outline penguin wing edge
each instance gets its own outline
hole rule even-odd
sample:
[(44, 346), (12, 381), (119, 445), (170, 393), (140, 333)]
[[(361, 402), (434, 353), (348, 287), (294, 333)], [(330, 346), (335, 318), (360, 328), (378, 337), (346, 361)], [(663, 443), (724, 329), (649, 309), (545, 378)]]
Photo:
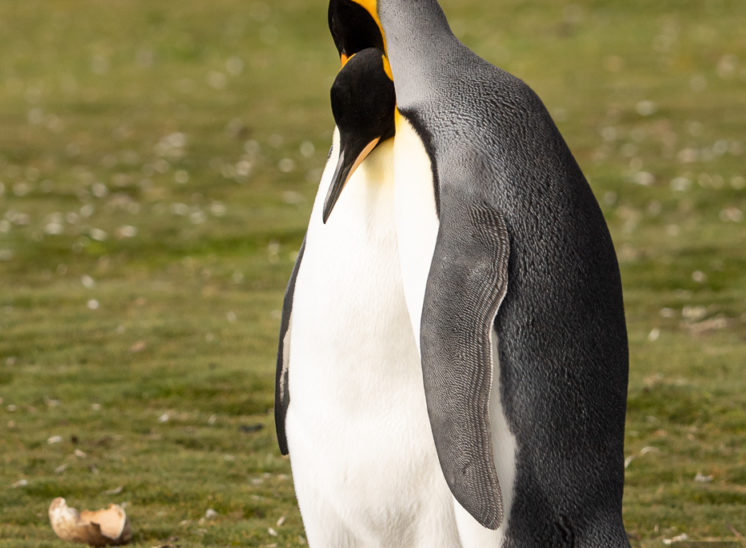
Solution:
[(285, 420), (290, 400), (288, 381), (289, 371), (289, 355), (290, 351), (289, 338), (291, 330), (291, 316), (295, 285), (300, 266), (303, 257), (306, 241), (304, 237), (284, 295), (278, 346), (276, 368), (274, 409), (276, 433), (281, 454), (285, 455), (289, 453), (285, 428)]
[(441, 211), (440, 226), (426, 287), (421, 328), (421, 344), (423, 375), (428, 412), (441, 468), (454, 497), (481, 525), (495, 530), (503, 520), (502, 498), (494, 462), (488, 411), (492, 374), (491, 330), (498, 309), (506, 293), (509, 247), (507, 227), (498, 211), (488, 203), (455, 199), (444, 193)]

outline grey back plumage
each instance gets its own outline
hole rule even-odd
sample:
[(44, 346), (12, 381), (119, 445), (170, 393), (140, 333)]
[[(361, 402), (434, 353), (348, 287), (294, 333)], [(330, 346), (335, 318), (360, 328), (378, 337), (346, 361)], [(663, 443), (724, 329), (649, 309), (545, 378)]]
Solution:
[(452, 186), (474, 203), (488, 203), (500, 213), (509, 237), (508, 289), (494, 323), (498, 334), (501, 394), (511, 431), (516, 435), (518, 450), (514, 502), (505, 544), (509, 546), (622, 546), (628, 544), (621, 519), (623, 479), (623, 445), (628, 363), (627, 341), (619, 269), (610, 236), (599, 207), (579, 167), (539, 97), (522, 81), (482, 60), (454, 39), (435, 0), (379, 0), (379, 14), (385, 31), (399, 107), (424, 139), (436, 171), (437, 196)]

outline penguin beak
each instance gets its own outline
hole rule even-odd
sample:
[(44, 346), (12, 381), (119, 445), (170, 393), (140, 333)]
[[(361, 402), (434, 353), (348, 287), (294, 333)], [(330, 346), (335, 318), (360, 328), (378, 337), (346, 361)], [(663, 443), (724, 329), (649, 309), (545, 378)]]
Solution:
[(347, 182), (357, 168), (366, 158), (379, 143), (381, 137), (377, 137), (368, 142), (361, 140), (351, 140), (342, 143), (338, 162), (330, 184), (323, 208), (323, 222), (325, 225), (329, 217)]

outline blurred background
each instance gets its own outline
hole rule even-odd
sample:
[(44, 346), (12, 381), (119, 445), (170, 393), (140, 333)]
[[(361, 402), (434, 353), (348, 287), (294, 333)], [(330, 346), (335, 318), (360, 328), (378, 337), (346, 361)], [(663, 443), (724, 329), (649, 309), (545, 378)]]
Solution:
[[(157, 3), (146, 0), (0, 1), (0, 530), (0, 546), (57, 546), (45, 512), (53, 497), (62, 496), (79, 509), (126, 503), (137, 546), (303, 546), (304, 540), (287, 461), (276, 448), (272, 415), (274, 359), (282, 293), (303, 235), (334, 127), (327, 96), (339, 62), (326, 27), (326, 1), (190, 0)], [(737, 547), (746, 537), (746, 218), (746, 4), (742, 0), (610, 1), (442, 0), (455, 33), (478, 54), (525, 80), (544, 100), (588, 178), (609, 223), (622, 269), (631, 349), (625, 521), (635, 547), (708, 540)]]

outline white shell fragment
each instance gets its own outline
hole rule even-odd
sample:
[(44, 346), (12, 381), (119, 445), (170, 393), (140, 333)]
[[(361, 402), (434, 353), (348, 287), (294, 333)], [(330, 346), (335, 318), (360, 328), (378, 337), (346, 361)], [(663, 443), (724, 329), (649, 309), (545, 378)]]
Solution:
[(83, 543), (93, 546), (123, 545), (129, 542), (132, 537), (130, 526), (124, 510), (120, 505), (110, 504), (108, 508), (95, 511), (84, 510), (80, 513), (74, 508), (68, 507), (64, 498), (58, 497), (53, 500), (49, 508), (49, 516), (52, 527), (59, 538), (69, 541)]

